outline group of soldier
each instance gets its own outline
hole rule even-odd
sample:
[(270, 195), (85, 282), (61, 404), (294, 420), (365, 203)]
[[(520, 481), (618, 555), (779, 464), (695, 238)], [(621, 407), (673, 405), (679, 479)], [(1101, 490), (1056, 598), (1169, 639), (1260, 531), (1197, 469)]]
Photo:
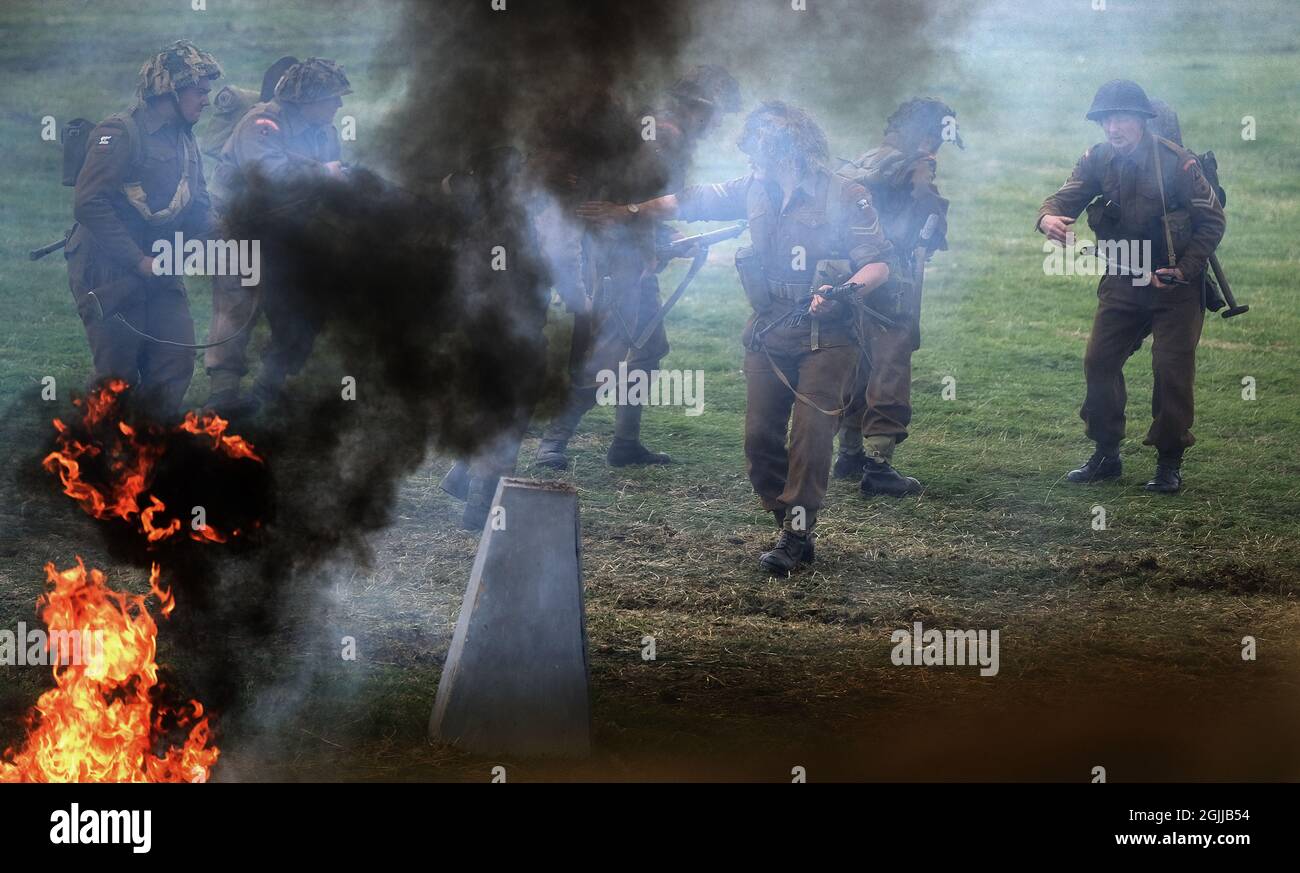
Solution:
[[(653, 373), (669, 350), (657, 276), (666, 267), (665, 244), (680, 236), (666, 221), (747, 220), (750, 243), (738, 251), (735, 266), (752, 311), (743, 334), (746, 403), (744, 450), (750, 482), (780, 532), (759, 564), (780, 575), (814, 559), (815, 528), (831, 478), (858, 478), (863, 495), (918, 495), (923, 485), (893, 468), (895, 448), (907, 438), (911, 417), (911, 358), (918, 345), (925, 261), (946, 246), (947, 203), (935, 188), (937, 153), (947, 141), (963, 147), (952, 108), (935, 99), (908, 100), (889, 117), (881, 143), (852, 161), (833, 161), (825, 134), (807, 112), (781, 101), (763, 101), (746, 116), (738, 143), (751, 172), (723, 183), (685, 184), (695, 148), (742, 104), (738, 83), (722, 67), (696, 67), (675, 83), (653, 114), (655, 132), (616, 166), (588, 166), (561, 146), (522, 157), (509, 148), (480, 157), (483, 167), (442, 181), (448, 197), (502, 170), (529, 180), (520, 210), (552, 288), (574, 317), (569, 393), (543, 433), (534, 464), (567, 470), (568, 445), (583, 416), (596, 405), (598, 373), (620, 367)], [(216, 95), (218, 118), (205, 138), (217, 166), (210, 198), (192, 130), (222, 69), (211, 56), (182, 40), (166, 48), (143, 66), (136, 106), (96, 127), (76, 187), (77, 228), (66, 247), (75, 298), (132, 271), (146, 287), (113, 320), (86, 321), (96, 377), (123, 376), (165, 410), (179, 408), (193, 372), (194, 332), (181, 279), (153, 275), (150, 243), (178, 231), (198, 237), (220, 226), (226, 193), (253, 170), (263, 179), (344, 175), (333, 117), (351, 86), (332, 60), (284, 58), (268, 71), (260, 95), (227, 87)], [(1151, 241), (1165, 264), (1146, 285), (1119, 266), (1099, 283), (1099, 304), (1085, 359), (1087, 391), (1081, 414), (1097, 452), (1067, 480), (1082, 483), (1117, 478), (1125, 418), (1124, 361), (1152, 334), (1154, 362), (1153, 423), (1145, 441), (1160, 452), (1150, 491), (1172, 492), (1181, 488), (1180, 461), (1191, 435), (1195, 351), (1204, 315), (1204, 268), (1224, 230), (1223, 208), (1193, 154), (1147, 130), (1155, 111), (1138, 85), (1123, 80), (1103, 85), (1087, 117), (1100, 123), (1108, 139), (1084, 153), (1068, 182), (1041, 206), (1037, 229), (1063, 243), (1071, 222), (1097, 197), (1114, 239)], [(229, 276), (214, 282), (214, 315), (205, 358), (213, 389), (207, 406), (235, 416), (272, 402), (309, 356), (318, 326), (278, 305), (274, 289), (246, 288)], [(453, 468), (442, 487), (466, 501), (464, 524), (481, 529), (499, 477), (513, 473), (528, 420), (524, 414), (513, 430)], [(642, 406), (619, 404), (606, 461), (614, 467), (672, 462), (641, 442)], [(253, 390), (242, 394), (250, 324), (264, 310), (272, 335)], [(526, 329), (541, 335), (546, 309), (544, 300)]]

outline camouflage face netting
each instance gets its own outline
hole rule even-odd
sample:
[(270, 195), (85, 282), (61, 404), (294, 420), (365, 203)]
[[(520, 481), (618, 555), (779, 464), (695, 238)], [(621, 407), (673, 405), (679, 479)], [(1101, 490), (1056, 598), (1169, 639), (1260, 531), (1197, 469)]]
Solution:
[(137, 95), (143, 99), (175, 93), (184, 88), (193, 86), (203, 79), (215, 79), (224, 75), (221, 66), (212, 55), (199, 49), (189, 40), (179, 40), (166, 46), (141, 67), (137, 87)]
[[(918, 143), (937, 135), (941, 141), (947, 141), (944, 135), (945, 118), (955, 118), (955, 111), (945, 103), (935, 98), (914, 98), (901, 104), (887, 120), (886, 135), (896, 133), (909, 143)], [(965, 149), (959, 132), (952, 141), (960, 148)]]
[(829, 146), (825, 134), (805, 111), (780, 101), (765, 101), (748, 116), (737, 144), (741, 150), (763, 164), (772, 165), (789, 162), (803, 170), (817, 166), (824, 166), (829, 159)]
[(275, 97), (282, 102), (305, 103), (332, 97), (339, 97), (352, 93), (349, 82), (341, 65), (331, 60), (316, 58), (310, 58), (290, 67), (275, 86)]

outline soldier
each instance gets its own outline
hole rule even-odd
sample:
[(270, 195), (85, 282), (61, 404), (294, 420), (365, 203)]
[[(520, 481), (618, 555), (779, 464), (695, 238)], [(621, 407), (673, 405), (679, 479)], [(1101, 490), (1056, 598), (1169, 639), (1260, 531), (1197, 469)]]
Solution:
[[(656, 219), (713, 220), (749, 219), (752, 246), (737, 253), (737, 267), (744, 291), (754, 309), (743, 335), (747, 391), (745, 449), (749, 478), (765, 509), (772, 511), (780, 532), (775, 548), (760, 555), (760, 565), (777, 576), (814, 559), (814, 526), (827, 489), (835, 431), (855, 378), (862, 313), (857, 302), (889, 279), (892, 254), (865, 187), (828, 170), (829, 151), (824, 133), (804, 111), (777, 101), (765, 102), (747, 118), (738, 146), (750, 157), (753, 173), (726, 183), (696, 186), (637, 206), (637, 213)], [(627, 209), (607, 203), (588, 203), (579, 210), (582, 217), (598, 221), (618, 221)], [(822, 276), (846, 276), (858, 289), (852, 300), (824, 296), (832, 287)]]
[[(274, 87), (274, 99), (255, 105), (239, 120), (222, 150), (213, 185), (221, 199), (227, 198), (252, 176), (262, 182), (281, 183), (305, 177), (344, 178), (339, 135), (332, 122), (344, 96), (352, 92), (342, 66), (331, 60), (311, 58), (290, 66)], [(318, 326), (302, 313), (293, 311), (275, 291), (242, 286), (239, 275), (214, 277), (213, 310), (209, 342), (235, 335), (235, 339), (207, 349), (204, 360), (212, 383), (207, 406), (226, 414), (249, 413), (279, 396), (286, 379), (301, 370), (311, 352)], [(251, 330), (240, 328), (249, 324), (258, 305), (265, 313), (272, 333), (251, 395), (240, 398), (240, 381), (247, 369), (246, 358)]]
[[(634, 342), (661, 308), (656, 273), (666, 265), (655, 262), (655, 244), (667, 241), (671, 232), (659, 222), (646, 219), (593, 229), (580, 240), (581, 251), (567, 258), (551, 257), (552, 263), (567, 261), (572, 268), (583, 262), (586, 282), (554, 272), (560, 289), (585, 286), (588, 298), (569, 293), (565, 303), (575, 314), (570, 395), (563, 410), (546, 428), (534, 463), (557, 469), (568, 469), (567, 445), (583, 416), (596, 405), (598, 373), (615, 370), (626, 359), (628, 371), (653, 372), (670, 349), (662, 321), (639, 348)], [(723, 68), (709, 65), (695, 68), (668, 91), (669, 103), (664, 110), (654, 113), (655, 136), (635, 158), (633, 167), (620, 168), (620, 178), (611, 181), (601, 193), (608, 199), (638, 200), (681, 188), (695, 145), (715, 127), (722, 116), (740, 109), (739, 85)], [(669, 455), (650, 451), (639, 441), (643, 407), (634, 403), (616, 406), (614, 436), (606, 457), (610, 466), (671, 463)], [(588, 336), (593, 338), (590, 350), (584, 349)]]
[[(537, 207), (527, 182), (532, 181), (520, 153), (512, 147), (502, 146), (479, 151), (471, 156), (465, 169), (443, 178), (442, 191), (454, 213), (462, 249), (458, 258), (459, 281), (485, 302), (511, 300), (509, 327), (512, 345), (523, 361), (545, 359), (546, 340), (544, 333), (550, 293), (538, 240)], [(499, 479), (515, 472), (519, 450), (532, 414), (532, 403), (525, 402), (512, 411), (512, 417), (494, 438), (479, 448), (472, 458), (458, 461), (440, 484), (443, 490), (466, 503), (462, 517), (463, 530), (481, 530), (488, 519)], [(525, 364), (510, 376), (522, 397), (533, 398), (543, 391), (544, 369)], [(512, 253), (512, 266), (508, 271), (492, 269), (489, 260), (482, 257), (484, 239), (495, 241)]]
[(167, 46), (140, 68), (136, 105), (103, 121), (90, 135), (85, 161), (76, 180), (74, 213), (77, 225), (66, 247), (71, 291), (82, 312), (89, 292), (122, 278), (140, 277), (139, 287), (120, 308), (121, 319), (84, 319), (94, 364), (94, 379), (117, 376), (134, 385), (141, 400), (165, 416), (178, 412), (193, 375), (193, 351), (183, 346), (194, 343), (194, 328), (181, 276), (154, 276), (154, 242), (161, 240), (172, 246), (176, 232), (188, 239), (210, 235), (214, 222), (200, 155), (192, 130), (207, 106), (212, 81), (223, 74), (217, 60), (183, 39)]
[(1118, 258), (1098, 284), (1099, 303), (1085, 355), (1086, 394), (1080, 414), (1096, 450), (1088, 461), (1065, 477), (1071, 482), (1087, 483), (1120, 477), (1122, 470), (1118, 447), (1124, 435), (1126, 395), (1123, 365), (1149, 331), (1153, 338), (1153, 420), (1143, 444), (1156, 446), (1158, 457), (1155, 476), (1144, 486), (1149, 492), (1174, 493), (1182, 487), (1181, 462), (1185, 449), (1193, 444), (1195, 354), (1204, 318), (1204, 268), (1225, 232), (1225, 215), (1194, 154), (1148, 131), (1146, 121), (1157, 116), (1141, 86), (1129, 80), (1114, 80), (1101, 86), (1086, 117), (1099, 123), (1108, 140), (1087, 150), (1064, 185), (1040, 207), (1037, 228), (1054, 242), (1066, 244), (1071, 224), (1094, 197), (1100, 198), (1088, 210), (1099, 242), (1110, 240), (1151, 247), (1155, 263), (1167, 265), (1146, 276), (1150, 266), (1125, 261), (1124, 246), (1106, 247)]
[[(954, 126), (955, 111), (937, 99), (914, 99), (901, 104), (888, 120), (882, 143), (839, 171), (867, 187), (901, 269), (867, 301), (895, 322), (891, 327), (874, 320), (866, 321), (865, 354), (851, 403), (845, 411), (840, 430), (840, 446), (832, 474), (837, 478), (861, 477), (860, 490), (865, 495), (906, 496), (923, 490), (918, 480), (901, 475), (891, 466), (895, 447), (907, 438), (913, 409), (910, 401), (911, 357), (920, 344), (920, 273), (925, 264), (916, 262), (919, 247), (922, 260), (935, 250), (946, 250), (946, 215), (948, 204), (934, 184), (938, 151), (949, 132), (960, 149), (965, 147)], [(932, 214), (936, 218), (928, 241), (919, 238)]]

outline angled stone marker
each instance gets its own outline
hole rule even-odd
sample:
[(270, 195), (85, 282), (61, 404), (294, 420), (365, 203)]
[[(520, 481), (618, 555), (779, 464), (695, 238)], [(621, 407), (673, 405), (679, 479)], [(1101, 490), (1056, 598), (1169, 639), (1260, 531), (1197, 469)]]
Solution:
[(474, 753), (528, 756), (584, 756), (590, 751), (590, 708), (577, 494), (569, 485), (504, 477), (499, 483), (481, 539), (436, 696), (429, 729), (430, 742), (447, 742)]

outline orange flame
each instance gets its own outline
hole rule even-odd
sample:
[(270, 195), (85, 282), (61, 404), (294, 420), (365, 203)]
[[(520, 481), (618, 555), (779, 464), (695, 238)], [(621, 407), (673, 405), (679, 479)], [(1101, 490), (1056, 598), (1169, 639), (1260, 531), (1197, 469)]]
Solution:
[[(159, 587), (159, 565), (152, 565), (149, 595), (136, 595), (107, 588), (105, 574), (94, 568), (88, 572), (80, 556), (75, 567), (60, 572), (47, 563), (44, 570), (53, 588), (37, 601), (53, 642), (56, 632), (102, 633), (92, 655), (76, 663), (55, 663), (53, 674), (56, 687), (42, 694), (29, 717), (28, 735), (21, 751), (8, 748), (0, 759), (0, 782), (205, 782), (220, 753), (211, 743), (210, 728), (202, 705), (195, 699), (177, 709), (154, 705), (150, 692), (158, 685), (156, 655), (157, 626), (145, 603), (150, 594), (158, 599), (161, 615), (168, 616), (176, 604), (171, 592)], [(160, 755), (158, 749), (172, 731), (188, 731), (181, 746), (169, 745)]]
[[(59, 476), (65, 494), (73, 498), (89, 515), (102, 520), (121, 519), (129, 522), (138, 517), (139, 529), (150, 544), (172, 537), (182, 529), (180, 518), (164, 516), (167, 506), (155, 496), (145, 494), (151, 483), (154, 469), (164, 450), (160, 442), (142, 439), (134, 427), (118, 420), (115, 438), (107, 445), (86, 444), (75, 439), (68, 425), (56, 418), (53, 423), (59, 448), (44, 457), (43, 468)], [(239, 436), (225, 434), (229, 422), (214, 414), (188, 412), (178, 429), (191, 435), (212, 437), (212, 449), (235, 459), (245, 459), (263, 463), (253, 446)], [(129, 386), (123, 380), (109, 380), (84, 398), (73, 401), (82, 410), (83, 425), (89, 428), (104, 422), (117, 413), (120, 396)], [(82, 457), (98, 457), (107, 451), (111, 480), (104, 490), (84, 480), (81, 461)], [(240, 534), (238, 528), (227, 535), (207, 525), (188, 534), (196, 541), (223, 543)], [(146, 496), (148, 505), (141, 506)]]

